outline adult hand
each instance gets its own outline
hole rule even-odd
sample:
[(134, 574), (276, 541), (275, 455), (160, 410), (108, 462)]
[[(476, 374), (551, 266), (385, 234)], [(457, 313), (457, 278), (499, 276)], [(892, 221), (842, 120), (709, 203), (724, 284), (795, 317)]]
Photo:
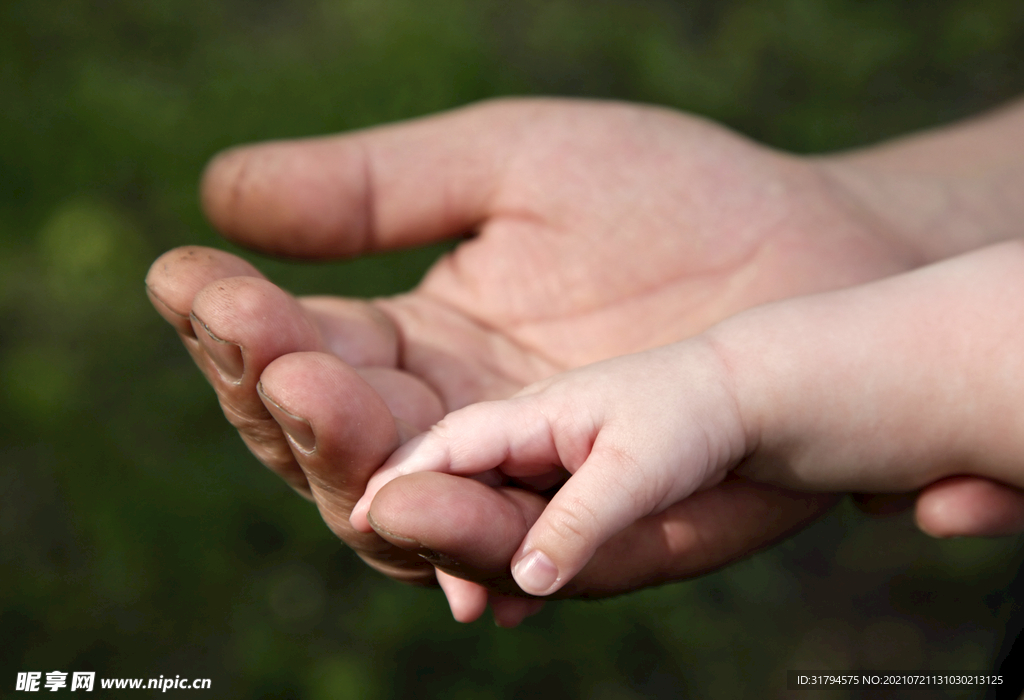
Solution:
[[(157, 260), (146, 280), (155, 306), (177, 329), (218, 393), (226, 414), (258, 458), (317, 503), (328, 525), (370, 564), (395, 578), (426, 583), (435, 576), (419, 552), (446, 570), (509, 594), (508, 560), (545, 501), (535, 493), (428, 475), (398, 479), (382, 491), (371, 512), (381, 537), (352, 531), (347, 516), (370, 474), (403, 439), (467, 403), (506, 396), (556, 371), (682, 339), (739, 310), (774, 299), (853, 284), (901, 271), (922, 261), (920, 252), (851, 194), (828, 166), (765, 149), (705, 121), (659, 109), (602, 103), (528, 100), (486, 103), (439, 116), (337, 137), (260, 145), (227, 152), (210, 164), (203, 183), (203, 202), (210, 219), (228, 238), (268, 253), (309, 258), (349, 256), (475, 233), (436, 265), (412, 293), (366, 302), (318, 297), (294, 300), (233, 255), (202, 249), (178, 249)], [(610, 543), (566, 591), (576, 595), (604, 595), (702, 573), (766, 545), (824, 511), (833, 501), (732, 480), (645, 521)], [(484, 589), (439, 574), (458, 619), (474, 619), (485, 607)], [(536, 604), (496, 598), (498, 620), (513, 625)], [(1019, 494), (996, 489), (995, 495), (1024, 512)]]

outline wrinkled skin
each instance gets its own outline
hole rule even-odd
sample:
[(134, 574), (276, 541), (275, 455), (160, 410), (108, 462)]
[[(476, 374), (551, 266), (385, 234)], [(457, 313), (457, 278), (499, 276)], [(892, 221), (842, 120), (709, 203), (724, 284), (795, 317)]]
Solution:
[[(474, 234), (436, 264), (412, 293), (367, 301), (319, 297), (296, 299), (264, 279), (249, 263), (223, 252), (195, 247), (172, 250), (154, 262), (146, 281), (155, 308), (172, 324), (218, 394), (226, 415), (257, 458), (317, 504), (327, 525), (371, 566), (399, 580), (442, 584), (458, 620), (476, 619), (491, 599), (498, 624), (515, 625), (541, 603), (520, 597), (508, 572), (508, 561), (546, 502), (545, 483), (498, 485), (432, 473), (400, 478), (381, 491), (369, 513), (377, 533), (358, 533), (347, 520), (370, 475), (399, 444), (452, 410), (477, 401), (503, 397), (559, 371), (689, 337), (732, 313), (771, 300), (855, 284), (906, 270), (923, 260), (880, 215), (846, 191), (827, 164), (770, 151), (708, 122), (660, 109), (603, 103), (521, 100), (486, 103), (430, 118), (335, 137), (258, 145), (226, 152), (212, 161), (203, 180), (203, 205), (211, 221), (229, 239), (269, 254), (318, 259), (349, 256)], [(605, 545), (562, 594), (599, 597), (705, 573), (766, 546), (825, 512), (837, 497), (796, 493), (733, 478), (640, 522)], [(982, 534), (1017, 528), (1024, 498), (987, 481), (935, 485), (918, 499), (918, 522), (936, 534)]]

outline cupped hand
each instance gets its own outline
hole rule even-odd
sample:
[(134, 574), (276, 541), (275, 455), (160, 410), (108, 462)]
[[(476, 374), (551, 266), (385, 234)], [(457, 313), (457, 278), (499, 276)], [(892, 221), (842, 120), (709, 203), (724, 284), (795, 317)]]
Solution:
[[(258, 458), (317, 503), (328, 525), (370, 564), (396, 578), (424, 582), (434, 580), (429, 561), (456, 575), (486, 582), (491, 590), (515, 594), (501, 552), (512, 554), (546, 499), (534, 492), (428, 475), (398, 479), (383, 490), (371, 510), (378, 534), (355, 533), (347, 517), (370, 475), (403, 440), (460, 406), (506, 396), (557, 371), (687, 338), (734, 312), (770, 300), (863, 282), (913, 267), (922, 257), (878, 216), (861, 208), (822, 164), (771, 151), (703, 120), (656, 108), (593, 102), (515, 100), (486, 103), (430, 118), (334, 137), (257, 145), (229, 151), (211, 162), (203, 182), (203, 203), (210, 220), (232, 241), (275, 255), (322, 259), (406, 247), (454, 236), (469, 236), (409, 294), (367, 301), (319, 297), (295, 300), (238, 258), (207, 249), (177, 249), (155, 262), (146, 281), (156, 308), (174, 325), (217, 392), (226, 415)], [(633, 527), (608, 545), (565, 591), (578, 595), (605, 595), (711, 570), (783, 536), (821, 512), (834, 501), (731, 480)], [(486, 604), (482, 588), (439, 573), (457, 618), (474, 619)], [(496, 598), (499, 620), (513, 625), (536, 604)], [(996, 493), (1012, 506), (1019, 494)]]

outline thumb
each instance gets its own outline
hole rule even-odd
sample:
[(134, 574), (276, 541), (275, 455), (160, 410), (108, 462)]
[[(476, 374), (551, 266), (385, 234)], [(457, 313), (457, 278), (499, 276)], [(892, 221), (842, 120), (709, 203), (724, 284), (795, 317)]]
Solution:
[(478, 226), (490, 213), (503, 166), (533, 114), (526, 101), (486, 103), (430, 117), (329, 137), (273, 142), (236, 148), (218, 155), (208, 164), (201, 186), (202, 205), (211, 221), (224, 235), (241, 244), (271, 253), (312, 258), (354, 255), (365, 252), (427, 243), (465, 233)]
[(707, 459), (682, 459), (679, 465), (634, 455), (622, 446), (629, 445), (605, 432), (599, 435), (587, 459), (555, 495), (530, 530), (512, 561), (512, 574), (519, 586), (532, 595), (545, 596), (557, 591), (583, 569), (600, 546), (637, 521), (690, 495), (703, 485), (706, 469), (695, 468)]

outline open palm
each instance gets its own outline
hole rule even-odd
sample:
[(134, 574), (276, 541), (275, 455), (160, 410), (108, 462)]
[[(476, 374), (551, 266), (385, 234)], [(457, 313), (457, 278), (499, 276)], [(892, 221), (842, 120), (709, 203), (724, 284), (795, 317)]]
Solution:
[[(204, 181), (204, 205), (212, 221), (227, 237), (265, 252), (318, 259), (392, 249), (468, 234), (470, 238), (437, 262), (414, 292), (370, 301), (318, 297), (296, 300), (260, 277), (248, 263), (220, 251), (192, 248), (174, 250), (156, 261), (146, 281), (155, 306), (175, 325), (217, 392), (226, 414), (261, 461), (315, 499), (328, 525), (374, 567), (406, 581), (434, 580), (431, 564), (509, 592), (508, 560), (546, 500), (540, 494), (429, 474), (397, 480), (382, 492), (371, 513), (382, 537), (355, 532), (347, 519), (368, 478), (401, 441), (465, 404), (506, 396), (557, 371), (680, 340), (742, 309), (767, 301), (866, 281), (907, 269), (919, 259), (878, 218), (868, 214), (815, 162), (771, 151), (710, 123), (661, 109), (604, 103), (522, 100), (487, 103), (432, 118), (325, 139), (265, 144), (225, 153), (211, 164)], [(709, 570), (771, 542), (817, 514), (833, 500), (732, 480), (646, 520), (609, 543), (565, 593), (599, 596)], [(461, 617), (478, 616), (481, 599), (442, 576), (450, 597), (473, 597)]]

